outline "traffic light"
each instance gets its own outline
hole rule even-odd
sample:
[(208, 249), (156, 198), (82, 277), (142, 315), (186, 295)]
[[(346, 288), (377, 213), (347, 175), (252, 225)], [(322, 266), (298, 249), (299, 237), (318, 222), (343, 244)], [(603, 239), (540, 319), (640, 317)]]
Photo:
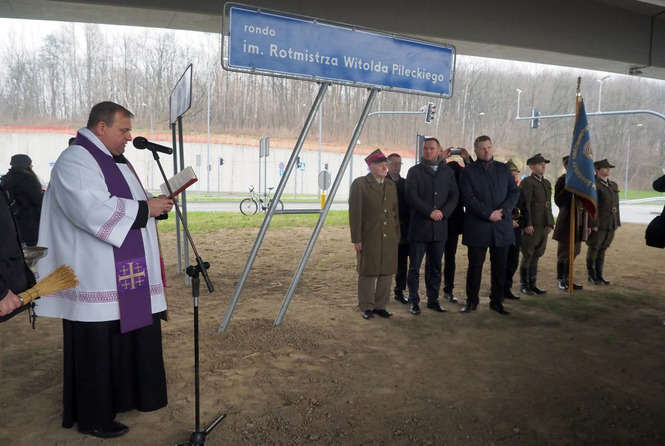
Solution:
[(532, 118), (530, 122), (530, 127), (533, 129), (537, 129), (539, 126), (539, 119), (536, 117), (540, 116), (540, 112), (535, 108), (532, 108)]
[(436, 110), (436, 106), (434, 103), (430, 102), (427, 105), (426, 115), (425, 119), (425, 123), (431, 123), (434, 118), (434, 117)]

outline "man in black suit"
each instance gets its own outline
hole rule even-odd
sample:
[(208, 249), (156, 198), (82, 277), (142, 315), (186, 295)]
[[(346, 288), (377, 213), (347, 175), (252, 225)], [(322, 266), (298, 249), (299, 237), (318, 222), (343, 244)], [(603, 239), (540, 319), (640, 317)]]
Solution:
[[(458, 298), (453, 294), (456, 265), (456, 255), (459, 239), (459, 235), (463, 233), (464, 221), (464, 207), (463, 200), (459, 198), (457, 206), (448, 220), (448, 236), (445, 247), (444, 254), (444, 266), (443, 270), (444, 282), (444, 296), (450, 303), (458, 303)], [(447, 160), (451, 154), (451, 150), (458, 150), (465, 166), (473, 162), (471, 156), (465, 148), (456, 148), (450, 147), (443, 152), (443, 158)], [(463, 167), (458, 161), (448, 161), (448, 166), (453, 169), (458, 187)]]
[(479, 292), (483, 265), (488, 247), (490, 251), (491, 269), (491, 279), (490, 308), (502, 315), (509, 314), (502, 305), (505, 283), (508, 248), (515, 242), (512, 221), (512, 212), (519, 199), (519, 190), (510, 171), (505, 164), (493, 160), (493, 148), (491, 139), (484, 135), (476, 138), (473, 145), (478, 159), (463, 170), (460, 182), (461, 195), (466, 208), (463, 239), (463, 244), (467, 245), (469, 262), (468, 267), (466, 285), (467, 301), (465, 306), (461, 311), (465, 313), (475, 310), (479, 301)]
[(459, 194), (453, 171), (440, 157), (442, 149), (437, 138), (425, 138), (421, 162), (409, 169), (406, 181), (406, 196), (410, 211), (408, 234), (409, 248), (409, 264), (407, 282), (409, 292), (410, 312), (415, 315), (420, 314), (418, 289), (419, 285), (419, 272), (423, 258), (427, 254), (428, 270), (426, 283), (428, 308), (440, 312), (446, 311), (438, 302), (441, 280), (441, 263), (448, 232), (448, 219), (452, 214), (458, 202)]
[(409, 210), (405, 195), (405, 188), (406, 180), (400, 174), (402, 163), (401, 155), (393, 153), (387, 157), (388, 161), (388, 174), (386, 178), (393, 181), (396, 185), (398, 198), (400, 231), (401, 237), (398, 247), (397, 268), (397, 272), (395, 278), (394, 299), (403, 304), (408, 304), (408, 300), (403, 293), (406, 288), (409, 246), (407, 237), (409, 222)]

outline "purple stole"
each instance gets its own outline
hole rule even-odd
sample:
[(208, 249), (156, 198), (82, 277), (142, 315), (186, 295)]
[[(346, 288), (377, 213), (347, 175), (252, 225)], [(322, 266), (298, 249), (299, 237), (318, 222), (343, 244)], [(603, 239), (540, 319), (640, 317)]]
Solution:
[[(130, 229), (123, 243), (119, 248), (113, 247), (115, 264), (117, 289), (120, 312), (120, 325), (121, 333), (126, 333), (152, 324), (152, 319), (150, 288), (142, 234), (140, 229)], [(86, 137), (79, 132), (76, 137), (75, 144), (83, 147), (94, 157), (102, 171), (110, 196), (127, 199), (134, 200), (127, 182), (112, 156), (107, 155)]]

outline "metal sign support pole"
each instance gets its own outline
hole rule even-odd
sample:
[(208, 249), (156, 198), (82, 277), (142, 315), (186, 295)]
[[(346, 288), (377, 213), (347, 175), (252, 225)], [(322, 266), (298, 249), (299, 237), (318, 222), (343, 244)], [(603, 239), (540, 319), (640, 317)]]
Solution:
[(236, 287), (223, 321), (217, 331), (224, 332), (227, 328), (247, 278), (266, 233), (275, 210), (285, 188), (287, 181), (294, 169), (298, 155), (299, 156), (313, 121), (327, 91), (330, 83), (321, 83), (317, 96), (310, 110), (298, 139), (295, 145), (277, 189), (267, 211), (260, 229), (238, 283)]
[(262, 192), (262, 186), (261, 181), (262, 183), (261, 166), (261, 161), (263, 153), (263, 150), (264, 140), (262, 137), (259, 141), (259, 145), (258, 166), (258, 181), (257, 194), (260, 196)]
[[(184, 156), (184, 144), (183, 133), (182, 116), (179, 116), (177, 122), (179, 143), (180, 165), (180, 170), (183, 170), (185, 165)], [(182, 221), (185, 226), (187, 225), (187, 208), (186, 189), (181, 194)], [(183, 265), (189, 265), (189, 242), (185, 237), (184, 241), (183, 252)], [(186, 276), (185, 282), (189, 285), (189, 276)]]
[(355, 147), (367, 119), (371, 107), (379, 91), (377, 88), (372, 88), (362, 113), (356, 125), (344, 158), (330, 191), (323, 209), (298, 267), (283, 301), (281, 309), (274, 325), (279, 325), (287, 311), (298, 283), (313, 249), (331, 206), (344, 174), (347, 166), (352, 158)]
[[(183, 271), (182, 263), (181, 246), (180, 219), (179, 213), (176, 213), (176, 230), (177, 252), (178, 264), (177, 268), (177, 272), (180, 273)], [(178, 173), (177, 141), (176, 138), (176, 127), (175, 123), (171, 123), (172, 137), (172, 144), (174, 148), (173, 163), (173, 173), (174, 175)]]

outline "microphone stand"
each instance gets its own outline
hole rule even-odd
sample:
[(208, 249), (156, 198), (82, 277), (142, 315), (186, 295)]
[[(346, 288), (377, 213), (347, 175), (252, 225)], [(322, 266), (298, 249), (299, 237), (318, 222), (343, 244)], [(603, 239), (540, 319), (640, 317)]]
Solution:
[(209, 262), (204, 262), (200, 256), (196, 248), (188, 228), (182, 215), (160, 161), (157, 151), (149, 149), (152, 153), (167, 187), (170, 196), (174, 201), (174, 205), (177, 216), (182, 223), (184, 232), (192, 248), (196, 261), (196, 265), (189, 265), (186, 269), (186, 274), (191, 278), (194, 315), (193, 321), (194, 327), (194, 354), (195, 376), (195, 430), (191, 434), (190, 439), (183, 443), (181, 443), (177, 446), (197, 446), (205, 444), (206, 437), (226, 416), (225, 412), (221, 414), (216, 418), (203, 430), (201, 430), (200, 421), (200, 387), (199, 346), (199, 324), (198, 305), (200, 286), (200, 282), (199, 275), (202, 275), (210, 294), (214, 291), (213, 285), (208, 275), (207, 271), (210, 266)]

